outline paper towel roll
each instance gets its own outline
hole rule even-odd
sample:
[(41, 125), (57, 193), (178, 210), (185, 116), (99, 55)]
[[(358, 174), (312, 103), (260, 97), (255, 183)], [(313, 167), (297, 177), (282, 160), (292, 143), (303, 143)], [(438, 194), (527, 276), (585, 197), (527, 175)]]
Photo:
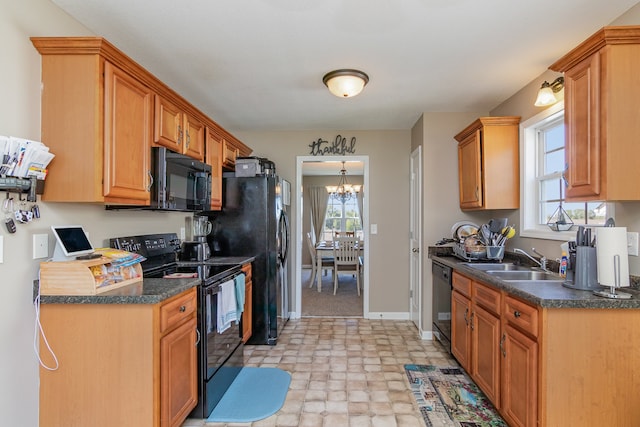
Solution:
[(600, 228), (596, 228), (596, 245), (597, 273), (598, 283), (607, 287), (616, 286), (616, 272), (614, 256), (619, 254), (619, 262), (620, 270), (619, 272), (620, 282), (617, 286), (622, 287), (629, 287), (629, 281), (628, 257), (627, 236), (627, 231), (626, 227), (604, 227)]

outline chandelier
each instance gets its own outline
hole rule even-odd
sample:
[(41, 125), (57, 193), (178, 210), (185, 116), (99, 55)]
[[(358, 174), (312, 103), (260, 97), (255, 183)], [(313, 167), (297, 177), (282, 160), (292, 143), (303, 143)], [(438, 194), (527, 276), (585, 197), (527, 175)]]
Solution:
[(346, 176), (347, 172), (345, 168), (345, 161), (342, 161), (342, 168), (340, 171), (340, 178), (337, 186), (326, 186), (326, 189), (329, 194), (329, 197), (333, 197), (334, 199), (342, 202), (343, 203), (351, 199), (356, 197), (357, 193), (361, 191), (362, 186), (349, 184)]

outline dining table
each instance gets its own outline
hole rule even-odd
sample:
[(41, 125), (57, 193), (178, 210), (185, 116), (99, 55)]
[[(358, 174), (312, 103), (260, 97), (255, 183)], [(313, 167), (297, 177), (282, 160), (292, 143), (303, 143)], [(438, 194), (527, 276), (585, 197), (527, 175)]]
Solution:
[[(318, 292), (321, 292), (322, 280), (322, 258), (333, 257), (334, 246), (338, 243), (334, 241), (320, 241), (315, 245), (316, 253), (316, 276), (317, 286)], [(364, 249), (364, 242), (360, 240), (356, 243), (361, 257)]]

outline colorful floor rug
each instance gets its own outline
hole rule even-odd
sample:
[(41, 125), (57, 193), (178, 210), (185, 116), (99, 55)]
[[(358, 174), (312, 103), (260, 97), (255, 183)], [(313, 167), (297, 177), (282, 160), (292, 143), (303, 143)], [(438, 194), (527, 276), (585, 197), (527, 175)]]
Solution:
[(432, 365), (415, 365), (409, 364), (404, 366), (415, 398), (427, 426), (432, 427), (508, 427), (491, 403), (475, 384), (468, 377), (460, 367), (440, 367)]

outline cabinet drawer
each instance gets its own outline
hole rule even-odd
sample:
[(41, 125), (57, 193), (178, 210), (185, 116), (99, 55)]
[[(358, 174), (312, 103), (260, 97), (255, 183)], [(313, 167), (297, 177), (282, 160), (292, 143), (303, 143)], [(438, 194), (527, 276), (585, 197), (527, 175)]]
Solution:
[(480, 283), (474, 282), (473, 291), (473, 298), (476, 304), (484, 308), (495, 315), (499, 316), (501, 311), (501, 293), (497, 290)]
[(518, 328), (524, 332), (529, 334), (534, 337), (538, 336), (539, 323), (538, 320), (538, 312), (537, 308), (529, 305), (507, 295), (505, 298), (504, 317), (506, 322)]
[(471, 279), (461, 275), (454, 271), (452, 278), (452, 284), (453, 288), (457, 290), (462, 294), (471, 299)]
[(160, 308), (160, 333), (162, 334), (186, 319), (194, 316), (197, 309), (197, 303), (195, 289), (194, 288), (163, 304)]

